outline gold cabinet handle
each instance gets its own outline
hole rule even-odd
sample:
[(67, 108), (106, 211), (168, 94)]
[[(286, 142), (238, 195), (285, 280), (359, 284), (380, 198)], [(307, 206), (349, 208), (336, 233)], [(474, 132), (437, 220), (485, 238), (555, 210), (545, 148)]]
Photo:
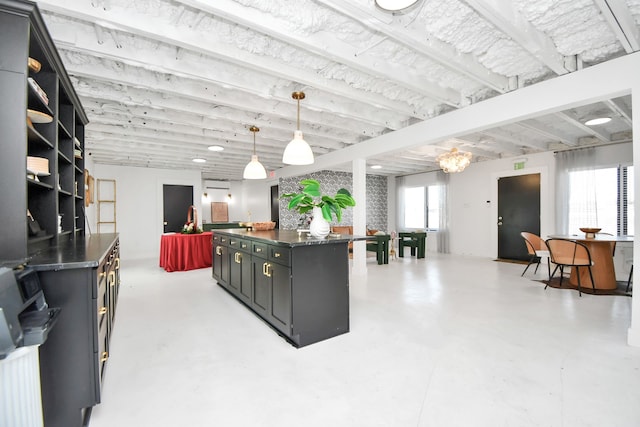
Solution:
[(102, 353), (100, 360), (100, 362), (106, 362), (109, 357), (108, 351), (107, 353), (106, 351)]
[(256, 252), (258, 253), (262, 252), (262, 248), (256, 248)]
[(222, 247), (218, 246), (216, 248), (216, 254), (218, 255), (222, 255), (221, 248)]
[(271, 277), (271, 273), (269, 269), (271, 268), (271, 264), (269, 263), (265, 263), (265, 276), (270, 277)]
[(238, 251), (237, 255), (238, 259), (237, 263), (241, 263), (242, 259), (242, 253), (239, 253)]
[(263, 263), (262, 270), (263, 275), (267, 276), (265, 275), (267, 275), (266, 268), (267, 263), (265, 263), (267, 262)]
[(101, 278), (105, 276), (106, 276), (106, 272), (102, 271), (104, 272), (100, 272), (99, 275), (100, 279)]
[(106, 314), (108, 312), (108, 308), (106, 307), (101, 307), (99, 310), (99, 314), (102, 315)]
[(115, 269), (118, 270), (120, 267), (120, 258), (118, 257), (115, 259), (116, 265)]
[(115, 272), (111, 271), (110, 273), (109, 271), (108, 281), (111, 287), (115, 285)]
[(275, 258), (278, 258), (282, 255), (278, 252), (276, 252), (274, 255)]

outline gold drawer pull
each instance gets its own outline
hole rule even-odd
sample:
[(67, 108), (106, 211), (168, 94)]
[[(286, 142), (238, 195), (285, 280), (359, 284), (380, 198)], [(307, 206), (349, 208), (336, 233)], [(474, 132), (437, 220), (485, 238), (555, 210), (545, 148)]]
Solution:
[(115, 259), (116, 265), (116, 270), (120, 268), (120, 259), (119, 257)]
[(222, 255), (221, 247), (219, 246), (217, 246), (216, 249), (216, 254), (218, 255)]
[(247, 248), (247, 245), (243, 243), (242, 245), (241, 243), (241, 247), (243, 248)]
[(256, 248), (256, 252), (259, 252), (257, 253), (262, 252), (262, 248)]
[(109, 357), (108, 351), (107, 353), (106, 351), (102, 353), (100, 360), (100, 362), (106, 362)]
[(115, 285), (115, 271), (114, 273), (113, 271), (109, 273), (108, 281), (111, 287)]
[(276, 252), (274, 255), (275, 258), (278, 258), (282, 255), (278, 252)]
[(108, 308), (106, 307), (101, 307), (99, 310), (99, 314), (102, 315), (106, 314), (108, 312)]
[(99, 277), (101, 278), (105, 276), (106, 276), (106, 272), (101, 272), (100, 274), (99, 272)]

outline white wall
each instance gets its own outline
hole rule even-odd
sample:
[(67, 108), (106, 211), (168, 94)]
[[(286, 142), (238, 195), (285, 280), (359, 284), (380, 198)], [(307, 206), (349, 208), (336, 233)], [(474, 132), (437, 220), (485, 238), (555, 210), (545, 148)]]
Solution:
[[(96, 164), (90, 172), (96, 179), (115, 179), (117, 187), (116, 200), (117, 231), (120, 235), (121, 250), (123, 259), (148, 258), (159, 257), (160, 236), (163, 232), (163, 185), (191, 185), (194, 189), (194, 206), (202, 213), (201, 200), (202, 193), (201, 182), (201, 175), (199, 171), (170, 170), (116, 166)], [(95, 206), (89, 214), (91, 222), (91, 229), (93, 233), (97, 233), (96, 220), (96, 211)], [(185, 211), (185, 222), (187, 216)]]

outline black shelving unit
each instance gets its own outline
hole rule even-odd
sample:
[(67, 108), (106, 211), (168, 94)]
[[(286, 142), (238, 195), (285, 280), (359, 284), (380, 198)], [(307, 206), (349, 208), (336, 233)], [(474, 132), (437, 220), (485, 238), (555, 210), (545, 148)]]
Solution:
[[(0, 0), (0, 95), (0, 126), (2, 137), (0, 163), (0, 196), (4, 206), (0, 211), (0, 223), (3, 227), (4, 242), (0, 247), (0, 261), (22, 263), (38, 252), (66, 241), (84, 236), (84, 128), (88, 120), (36, 5), (31, 1)], [(27, 175), (27, 156), (48, 159), (49, 174)], [(38, 235), (29, 235), (27, 209), (44, 232)], [(28, 121), (28, 110), (49, 115), (51, 122)], [(35, 59), (41, 66), (39, 71), (29, 67), (29, 58)], [(43, 94), (35, 88), (40, 87)]]

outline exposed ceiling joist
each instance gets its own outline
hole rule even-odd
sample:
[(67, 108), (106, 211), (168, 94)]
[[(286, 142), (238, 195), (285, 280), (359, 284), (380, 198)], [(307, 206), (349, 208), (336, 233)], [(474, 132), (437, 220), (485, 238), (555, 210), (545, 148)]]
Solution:
[(632, 13), (624, 0), (593, 0), (599, 8), (604, 18), (609, 25), (619, 41), (627, 53), (631, 53), (640, 50), (640, 31), (636, 22), (634, 21)]
[(545, 34), (537, 29), (516, 10), (514, 3), (510, 0), (465, 0), (472, 8), (498, 29), (510, 37), (545, 65), (559, 75), (565, 74), (575, 70), (575, 68), (571, 69), (566, 66), (567, 61), (558, 51), (552, 40)]

